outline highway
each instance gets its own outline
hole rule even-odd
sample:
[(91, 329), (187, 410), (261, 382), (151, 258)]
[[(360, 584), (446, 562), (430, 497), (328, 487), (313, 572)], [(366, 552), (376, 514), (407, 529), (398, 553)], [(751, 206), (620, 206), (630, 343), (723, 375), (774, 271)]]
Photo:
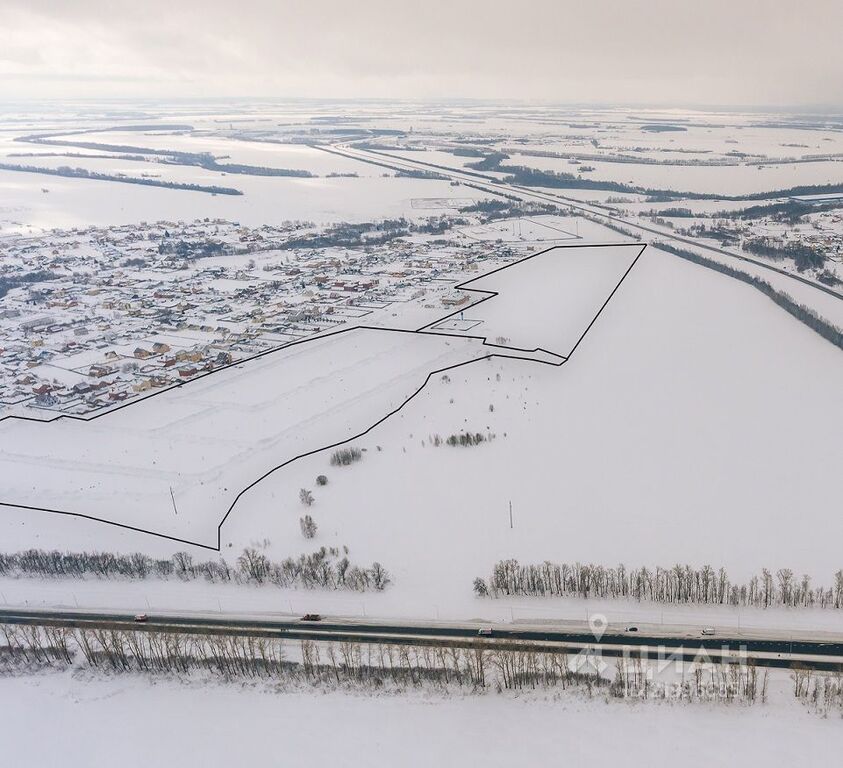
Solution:
[(491, 193), (505, 193), (528, 199), (564, 205), (592, 216), (662, 238), (705, 250), (779, 274), (843, 301), (843, 293), (832, 288), (762, 261), (693, 239), (680, 236), (666, 230), (649, 226), (609, 213), (600, 206), (555, 193), (537, 191), (531, 188), (510, 184), (482, 173), (409, 159), (376, 150), (362, 150), (339, 144), (328, 147), (321, 145), (313, 145), (318, 149), (359, 161), (366, 162), (383, 167), (410, 170), (434, 171), (455, 181), (472, 184)]
[(476, 622), (426, 622), (324, 617), (317, 621), (305, 621), (300, 617), (235, 614), (173, 613), (150, 613), (143, 622), (136, 621), (134, 614), (109, 611), (1, 609), (0, 624), (191, 634), (260, 637), (279, 639), (369, 643), (510, 650), (599, 654), (605, 657), (629, 656), (634, 658), (691, 660), (702, 659), (717, 663), (753, 663), (758, 666), (781, 668), (801, 667), (825, 671), (843, 670), (843, 633), (792, 633), (784, 631), (718, 632), (703, 634), (700, 628), (687, 626), (639, 625), (635, 632), (622, 625), (609, 625), (597, 636), (584, 622), (561, 622), (534, 624), (492, 624)]

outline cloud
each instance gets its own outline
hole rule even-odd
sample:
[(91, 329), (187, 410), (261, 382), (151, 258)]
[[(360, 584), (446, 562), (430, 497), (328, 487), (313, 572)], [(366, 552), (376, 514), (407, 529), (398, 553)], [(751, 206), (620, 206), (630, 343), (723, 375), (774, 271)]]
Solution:
[(264, 0), (147, 0), (142, 3), (119, 0), (0, 0), (0, 11), (11, 42), (0, 47), (0, 96), (163, 96), (462, 97), (543, 99), (555, 101), (679, 104), (843, 105), (843, 57), (839, 52), (838, 34), (843, 22), (843, 5), (835, 0), (815, 0), (808, 5), (768, 0), (671, 0), (593, 0), (588, 3), (554, 0), (501, 1), (435, 0), (414, 1)]

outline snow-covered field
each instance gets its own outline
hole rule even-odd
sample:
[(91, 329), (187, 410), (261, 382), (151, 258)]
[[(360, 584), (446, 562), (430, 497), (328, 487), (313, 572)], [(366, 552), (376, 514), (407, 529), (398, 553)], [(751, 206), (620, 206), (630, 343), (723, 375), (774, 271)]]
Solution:
[[(434, 372), (491, 354), (519, 355), (521, 350), (546, 350), (558, 357), (538, 353), (535, 359), (557, 363), (569, 354), (641, 250), (641, 245), (557, 248), (471, 282), (471, 290), (501, 293), (469, 310), (470, 338), (454, 331), (403, 332), (392, 330), (354, 329), (298, 344), (228, 368), (89, 421), (61, 418), (48, 423), (10, 418), (0, 423), (0, 472), (6, 478), (0, 502), (85, 515), (211, 546), (217, 543), (217, 526), (242, 491), (274, 469), (299, 456), (355, 437), (400, 407)], [(504, 336), (494, 349), (482, 343)], [(484, 295), (465, 292), (466, 299)]]
[[(206, 178), (195, 176), (188, 179), (191, 183), (219, 184), (243, 190), (243, 196), (215, 195), (199, 192), (151, 187), (116, 182), (49, 176), (11, 171), (0, 171), (0, 233), (41, 231), (59, 227), (64, 228), (121, 224), (145, 221), (190, 221), (204, 217), (234, 220), (250, 226), (296, 220), (326, 223), (345, 221), (369, 221), (382, 218), (422, 218), (432, 215), (431, 211), (414, 208), (413, 199), (453, 196), (453, 188), (445, 181), (424, 179), (383, 177), (339, 178), (282, 178), (226, 175), (223, 179), (198, 169)], [(483, 198), (484, 194), (471, 190), (474, 197)]]
[(0, 426), (3, 447), (0, 466), (5, 479), (2, 501), (81, 514), (215, 546), (217, 526), (240, 492), (274, 467), (300, 454), (353, 437), (399, 406), (424, 382), (430, 371), (486, 354), (478, 341), (374, 330), (356, 330), (292, 347), (229, 368), (89, 422), (63, 419), (48, 423), (7, 419)]
[(486, 766), (541, 765), (587, 765), (594, 768), (611, 768), (624, 764), (702, 768), (726, 764), (783, 768), (828, 765), (843, 748), (843, 731), (837, 718), (823, 719), (787, 698), (788, 681), (780, 681), (779, 701), (765, 705), (677, 705), (649, 702), (605, 702), (601, 697), (590, 700), (580, 694), (544, 693), (471, 695), (411, 692), (401, 696), (346, 692), (276, 691), (271, 688), (200, 682), (189, 684), (139, 677), (89, 678), (68, 673), (46, 673), (34, 677), (0, 678), (0, 700), (6, 703), (0, 723), (0, 738), (8, 764), (44, 766), (146, 766), (150, 764), (220, 766), (259, 764), (273, 766), (337, 765), (342, 766), (448, 766), (475, 760)]
[[(554, 248), (471, 281), (466, 285), (467, 289), (492, 293), (498, 295), (460, 313), (461, 321), (468, 324), (464, 334), (485, 336), (490, 343), (501, 337), (506, 346), (529, 350), (540, 348), (565, 357), (570, 355), (604, 303), (645, 247), (631, 242), (623, 245), (573, 246)], [(450, 328), (447, 323), (436, 323), (429, 329), (461, 336), (460, 330)]]
[[(843, 391), (843, 368), (838, 351), (750, 287), (648, 247), (571, 360), (559, 368), (512, 360), (482, 362), (433, 382), (398, 414), (358, 443), (369, 449), (359, 464), (337, 469), (321, 453), (283, 469), (254, 488), (222, 529), (223, 555), (232, 561), (243, 547), (269, 540), (265, 551), (276, 559), (321, 546), (348, 545), (356, 562), (381, 561), (396, 580), (382, 596), (311, 592), (240, 598), (237, 593), (202, 592), (203, 610), (257, 599), (256, 609), (294, 612), (314, 608), (329, 613), (465, 618), (490, 614), (526, 618), (580, 617), (590, 607), (549, 600), (478, 601), (471, 593), (472, 578), (487, 575), (498, 558), (660, 565), (679, 563), (725, 565), (734, 580), (745, 580), (762, 569), (788, 567), (828, 586), (841, 565), (838, 543), (843, 532), (835, 481), (840, 464), (843, 418), (833, 393)], [(86, 522), (4, 510), (2, 536), (8, 550), (32, 546), (173, 552), (171, 545)], [(22, 580), (6, 598), (17, 604), (27, 597), (46, 602), (113, 604), (116, 592), (173, 609), (197, 586), (148, 583), (134, 586), (74, 582), (41, 588)], [(431, 445), (430, 437), (466, 430), (495, 433), (495, 440), (469, 448)], [(299, 488), (313, 488), (316, 501), (308, 510), (320, 527), (315, 541), (304, 541), (299, 532)], [(840, 617), (828, 610), (808, 624), (839, 630)], [(762, 612), (745, 611), (729, 620), (747, 625), (769, 621)], [(699, 624), (718, 617), (691, 609), (681, 620)], [(799, 611), (776, 616), (781, 626), (799, 625)], [(646, 621), (658, 622), (660, 611), (647, 606)], [(316, 489), (313, 479), (326, 473), (329, 485)], [(628, 609), (620, 605), (612, 618), (620, 621)], [(513, 501), (514, 529), (509, 524), (508, 502)]]
[[(407, 604), (466, 594), (473, 576), (486, 576), (494, 561), (511, 556), (526, 561), (558, 560), (637, 564), (708, 563), (726, 566), (735, 578), (746, 578), (764, 568), (788, 567), (827, 583), (841, 566), (836, 542), (843, 533), (834, 478), (840, 465), (843, 416), (832, 393), (843, 391), (843, 365), (838, 351), (750, 287), (648, 248), (569, 362), (558, 368), (507, 360), (486, 362), (467, 368), (447, 382), (435, 382), (398, 415), (371, 433), (364, 445), (383, 447), (347, 472), (333, 474), (311, 511), (325, 533), (322, 543), (346, 543), (364, 560), (379, 559), (397, 575), (394, 590), (405, 593)], [(288, 549), (298, 512), (267, 514), (328, 466), (319, 456), (304, 460), (261, 485), (223, 531), (223, 542), (244, 543), (261, 531), (280, 552)], [(496, 432), (496, 441), (471, 448), (430, 447), (430, 434), (449, 434), (460, 428)], [(513, 503), (515, 528), (509, 528), (508, 501)]]
[(574, 240), (578, 236), (574, 230), (578, 229), (578, 224), (571, 218), (566, 219), (555, 216), (540, 217), (509, 219), (502, 221), (496, 221), (461, 229), (460, 233), (474, 239), (488, 241), (497, 241), (509, 243), (531, 242), (535, 244)]
[[(668, 189), (677, 191), (731, 196), (773, 191), (803, 185), (843, 183), (843, 161), (806, 162), (785, 164), (708, 166), (702, 165), (667, 165), (606, 162), (589, 160), (579, 164), (593, 167), (593, 171), (581, 174), (585, 179), (616, 182), (653, 189)], [(577, 167), (566, 159), (518, 155), (513, 155), (507, 163), (549, 171), (578, 174)]]
[[(381, 561), (396, 579), (384, 595), (366, 596), (369, 613), (467, 618), (475, 615), (552, 618), (577, 615), (579, 604), (537, 600), (479, 601), (471, 594), (471, 580), (488, 574), (496, 559), (590, 561), (608, 565), (723, 564), (737, 581), (766, 568), (788, 567), (827, 586), (842, 565), (837, 544), (843, 531), (839, 507), (843, 374), (840, 352), (752, 288), (649, 247), (569, 362), (558, 368), (513, 359), (479, 362), (432, 382), (405, 409), (360, 440), (365, 458), (353, 467), (332, 468), (323, 452), (276, 472), (249, 492), (222, 530), (223, 554), (232, 562), (244, 546), (259, 545), (276, 559), (321, 546), (349, 545), (355, 562)], [(178, 390), (181, 411), (154, 415), (136, 405), (96, 423), (33, 425), (52, 432), (50, 451), (63, 454), (63, 470), (52, 471), (42, 443), (15, 431), (2, 470), (2, 490), (66, 510), (98, 497), (102, 515), (139, 525), (150, 516), (176, 535), (195, 526), (202, 540), (215, 540), (219, 514), (205, 515), (209, 497), (225, 509), (236, 487), (221, 480), (237, 475), (237, 490), (270, 466), (280, 447), (273, 419), (289, 418), (310, 430), (328, 429), (337, 396), (331, 384), (277, 370), (246, 398), (234, 387), (215, 392), (217, 375)], [(0, 229), (10, 231), (101, 223), (219, 216), (254, 224), (295, 219), (326, 221), (432, 216), (485, 193), (443, 181), (381, 176), (384, 170), (299, 145), (267, 145), (210, 135), (230, 118), (246, 130), (311, 120), (324, 108), (245, 114), (192, 111), (193, 135), (91, 134), (92, 140), (228, 154), (231, 161), (305, 169), (322, 174), (359, 168), (360, 178), (266, 178), (227, 174), (223, 182), (247, 191), (242, 198), (0, 171)], [(840, 153), (843, 145), (833, 130), (769, 127), (775, 116), (593, 110), (544, 112), (529, 107), (504, 113), (481, 105), (459, 118), (406, 105), (397, 111), (373, 106), (359, 125), (416, 131), (412, 140), (441, 148), (404, 156), (470, 161), (442, 151), (457, 135), (476, 136), (485, 150), (518, 146), (598, 154), (636, 152), (644, 159), (709, 159), (740, 152), (777, 158)], [(531, 343), (533, 318), (572, 348), (558, 318), (580, 316), (556, 275), (536, 275), (519, 288), (518, 311), (501, 298), (451, 319), (440, 331), (508, 337), (515, 346), (555, 348), (545, 339)], [(1, 548), (108, 549), (168, 554), (179, 545), (87, 521), (7, 508), (0, 511)], [(414, 351), (391, 369), (372, 350), (346, 355), (328, 342), (318, 367), (328, 377), (347, 369), (370, 396), (361, 424), (420, 384), (432, 361), (466, 359), (449, 342), (473, 353), (478, 342), (430, 338), (427, 357)], [(121, 593), (175, 608), (178, 600), (247, 602), (258, 610), (272, 610), (270, 592), (220, 592), (201, 584), (34, 583), (21, 580), (8, 586), (8, 601), (119, 602)], [(640, 165), (643, 183), (680, 188), (730, 192), (755, 190), (757, 178), (776, 187), (830, 179), (843, 164), (837, 160), (767, 168)], [(557, 217), (558, 233), (542, 219), (489, 223), (451, 233), (449, 248), (469, 248), (480, 239), (523, 251), (578, 232), (570, 217)], [(740, 264), (841, 325), (841, 301), (785, 277)], [(278, 592), (277, 603), (294, 613), (311, 604), (326, 612), (358, 613), (358, 595)], [(313, 488), (318, 535), (311, 543), (299, 535), (300, 488)], [(460, 449), (430, 441), (465, 429), (495, 436), (481, 445)], [(403, 317), (381, 312), (380, 325), (413, 329), (407, 318), (434, 319), (416, 303)], [(223, 184), (220, 173), (173, 166), (173, 178)], [(581, 220), (582, 243), (605, 241), (607, 231)], [(20, 132), (79, 127), (34, 119), (20, 124)], [(642, 128), (649, 120), (676, 123), (688, 130), (656, 133)], [(303, 390), (309, 405), (291, 416), (284, 398)], [(594, 162), (624, 180), (637, 166)], [(182, 484), (189, 473), (200, 490), (191, 503)], [(838, 618), (829, 611), (811, 624), (834, 629)], [(237, 427), (230, 415), (252, 410), (248, 427)], [(604, 200), (614, 193), (581, 191), (570, 195)], [(142, 462), (127, 458), (137, 434)], [(143, 473), (103, 473), (108, 463)], [(473, 286), (499, 288), (494, 276)], [(324, 489), (313, 484), (320, 473), (330, 478)], [(101, 442), (78, 440), (83, 431)]]

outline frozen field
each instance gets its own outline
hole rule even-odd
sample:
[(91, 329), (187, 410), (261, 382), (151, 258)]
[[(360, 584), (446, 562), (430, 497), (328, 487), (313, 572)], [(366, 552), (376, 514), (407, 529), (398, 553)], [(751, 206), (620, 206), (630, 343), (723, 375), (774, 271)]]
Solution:
[[(649, 247), (570, 361), (559, 368), (511, 359), (478, 362), (432, 382), (400, 412), (359, 440), (364, 461), (339, 470), (324, 451), (277, 471), (246, 494), (220, 531), (223, 551), (232, 562), (244, 546), (259, 545), (278, 560), (320, 546), (350, 546), (355, 562), (381, 561), (396, 578), (391, 588), (362, 602), (356, 593), (218, 591), (208, 585), (65, 583), (0, 585), (7, 599), (129, 604), (225, 606), (407, 616), (573, 618), (583, 609), (577, 602), (527, 600), (477, 601), (470, 584), (501, 558), (636, 565), (722, 564), (736, 581), (783, 566), (827, 586), (841, 567), (839, 476), (843, 419), (837, 393), (843, 391), (841, 353), (752, 288)], [(387, 331), (349, 334), (356, 346), (325, 340), (213, 376), (91, 423), (0, 424), (2, 486), (27, 504), (90, 513), (215, 546), (218, 522), (238, 491), (289, 455), (364, 429), (421, 385), (431, 369), (488, 355), (476, 335), (497, 343), (567, 355), (629, 263), (568, 259), (575, 282), (532, 270), (538, 261), (473, 282), (471, 287), (500, 292), (504, 274), (509, 291), (474, 308), (441, 308), (452, 287), (444, 281), (406, 310), (384, 306), (370, 322), (408, 330), (432, 323), (441, 335), (400, 341)], [(358, 167), (361, 178), (266, 179), (171, 166), (169, 177), (244, 188), (239, 198), (0, 171), (0, 232), (83, 224), (221, 216), (255, 224), (296, 219), (327, 221), (437, 215), (484, 196), (479, 190), (443, 181), (382, 177), (383, 169), (293, 145), (260, 145), (208, 135), (225, 123), (222, 116), (196, 112), (193, 136), (115, 132), (100, 140), (230, 154), (230, 161), (306, 169), (322, 174)], [(711, 159), (739, 152), (769, 156), (769, 167), (689, 167), (583, 161), (620, 181), (730, 194), (822, 180), (843, 167), (840, 160), (776, 165), (775, 159), (842, 152), (839, 131), (767, 127), (775, 116), (556, 110), (548, 120), (529, 106), (506, 113), (479, 106), (464, 120), (445, 112), (426, 115), (410, 105), (394, 114), (375, 106), (361, 125), (414, 129), (412, 142), (440, 148), (406, 158), (468, 162), (443, 151), (457, 135), (476, 138), (482, 150), (508, 149), (518, 163), (546, 162), (512, 151), (518, 147), (600, 154), (637, 153), (644, 159)], [(0, 536), (7, 551), (35, 546), (171, 553), (183, 545), (86, 520), (6, 508), (0, 510)], [(527, 254), (575, 233), (592, 243), (619, 236), (594, 224), (561, 215), (472, 225), (446, 234), (455, 253), (500, 240), (500, 248)], [(740, 264), (840, 325), (842, 305), (836, 298), (759, 267)], [(840, 628), (835, 612), (778, 615), (768, 611), (743, 620)], [(494, 437), (468, 449), (435, 444), (434, 440), (466, 430)], [(602, 611), (659, 621), (652, 606), (599, 606)], [(313, 542), (302, 540), (298, 520), (308, 510), (320, 528)], [(282, 111), (246, 121), (252, 130), (285, 122)], [(688, 130), (661, 133), (643, 129), (650, 121), (675, 123)], [(734, 615), (694, 610), (696, 621), (735, 621)], [(618, 193), (580, 191), (562, 194), (604, 201)], [(301, 488), (313, 488), (317, 501), (306, 510), (297, 497)], [(396, 271), (403, 255), (421, 236), (396, 244)], [(305, 122), (318, 113), (301, 110), (288, 120)], [(330, 478), (324, 489), (313, 485), (319, 473)], [(718, 210), (726, 205), (702, 202), (698, 209)], [(34, 120), (25, 130), (53, 129)], [(220, 280), (219, 289), (230, 290), (240, 283)]]
[[(87, 421), (63, 418), (48, 422), (7, 419), (0, 423), (0, 473), (5, 478), (1, 502), (82, 515), (215, 547), (217, 526), (243, 490), (274, 469), (296, 457), (357, 436), (403, 405), (425, 382), (430, 373), (492, 354), (527, 357), (526, 349), (535, 350), (534, 359), (558, 364), (566, 357), (643, 248), (635, 245), (559, 248), (512, 265), (490, 277), (472, 281), (477, 290), (500, 292), (477, 308), (479, 323), (468, 336), (445, 336), (433, 329), (420, 333), (360, 328), (302, 343), (229, 368)], [(492, 349), (481, 342), (505, 335)]]
[(478, 341), (377, 330), (356, 330), (281, 350), (162, 393), (90, 421), (60, 419), (50, 423), (6, 419), (0, 426), (0, 474), (4, 476), (3, 501), (81, 514), (215, 546), (217, 525), (242, 490), (274, 467), (296, 456), (355, 436), (401, 405), (424, 381), (430, 371), (486, 354)]
[[(252, 226), (298, 220), (320, 223), (369, 221), (382, 218), (425, 218), (435, 212), (413, 208), (412, 199), (453, 196), (453, 188), (445, 181), (424, 179), (383, 177), (339, 178), (276, 178), (211, 174), (196, 168), (203, 177), (185, 178), (192, 183), (215, 183), (243, 190), (243, 196), (218, 195), (105, 181), (49, 176), (11, 171), (0, 171), (0, 234), (97, 225), (122, 224), (144, 221), (192, 221), (198, 218), (224, 218)], [(484, 194), (472, 190), (473, 197), (482, 198)]]
[[(379, 595), (250, 590), (229, 592), (199, 585), (91, 583), (1, 586), (7, 600), (114, 605), (215, 608), (295, 611), (318, 610), (327, 613), (464, 618), (576, 618), (596, 609), (619, 621), (631, 615), (656, 624), (663, 618), (659, 607), (528, 599), (477, 601), (470, 590), (474, 576), (487, 576), (495, 561), (513, 556), (526, 563), (550, 560), (636, 565), (709, 564), (726, 567), (734, 580), (747, 580), (762, 569), (786, 567), (828, 586), (841, 564), (837, 543), (843, 535), (835, 478), (841, 462), (841, 414), (832, 393), (843, 390), (843, 368), (838, 351), (749, 287), (648, 247), (571, 360), (558, 368), (511, 360), (481, 362), (434, 381), (396, 415), (355, 444), (369, 449), (360, 464), (337, 470), (323, 452), (284, 468), (253, 489), (222, 528), (223, 553), (231, 560), (243, 547), (266, 540), (267, 555), (279, 559), (315, 546), (349, 546), (355, 561), (381, 561), (395, 576), (395, 584)], [(178, 545), (85, 521), (5, 509), (1, 536), (10, 550), (31, 546), (171, 553)], [(837, 612), (710, 611), (666, 612), (664, 620), (840, 628)], [(297, 520), (304, 510), (296, 497), (301, 487), (313, 488), (317, 500), (309, 510), (320, 527), (313, 543), (302, 540)], [(495, 433), (495, 440), (469, 448), (430, 445), (431, 435), (445, 436), (461, 430)], [(327, 474), (328, 486), (314, 488), (317, 474)], [(513, 501), (514, 529), (509, 526), (508, 501)]]
[(491, 222), (485, 224), (464, 228), (459, 232), (473, 239), (488, 241), (498, 241), (508, 243), (553, 243), (559, 241), (569, 241), (577, 238), (576, 230), (579, 225), (572, 219), (553, 216), (531, 218), (520, 218)]
[(603, 162), (591, 160), (572, 165), (567, 159), (514, 155), (506, 163), (551, 171), (578, 174), (578, 165), (586, 165), (595, 168), (590, 172), (581, 174), (584, 179), (616, 182), (653, 189), (667, 189), (686, 192), (727, 195), (741, 195), (785, 189), (801, 185), (843, 183), (843, 161), (810, 162), (783, 164), (715, 166), (689, 165), (667, 165)]
[[(842, 460), (843, 416), (832, 394), (843, 390), (843, 366), (839, 351), (747, 286), (648, 248), (569, 362), (558, 368), (505, 360), (478, 363), (446, 382), (436, 381), (399, 414), (371, 433), (363, 445), (383, 447), (349, 472), (332, 472), (324, 457), (311, 457), (264, 483), (223, 529), (223, 542), (238, 546), (261, 532), (280, 556), (296, 530), (297, 514), (277, 517), (266, 513), (322, 471), (331, 479), (312, 509), (324, 545), (347, 544), (363, 560), (379, 559), (397, 575), (391, 594), (408, 610), (416, 603), (430, 616), (432, 605), (449, 606), (462, 615), (474, 615), (470, 585), (475, 576), (487, 576), (494, 561), (513, 556), (525, 562), (553, 561), (670, 565), (677, 563), (724, 565), (735, 580), (747, 580), (763, 567), (812, 574), (816, 584), (830, 584), (841, 563), (837, 542), (843, 534), (836, 477)], [(473, 448), (431, 447), (430, 434), (450, 434), (459, 429), (492, 431), (496, 440)], [(509, 527), (508, 502), (513, 501), (514, 529)]]
[(191, 684), (126, 676), (111, 679), (46, 673), (36, 677), (0, 679), (0, 698), (16, 705), (5, 707), (0, 729), (5, 754), (11, 763), (50, 766), (66, 765), (69, 755), (81, 755), (89, 768), (148, 766), (151, 751), (166, 755), (167, 764), (215, 767), (256, 763), (291, 766), (312, 765), (317, 751), (320, 763), (347, 766), (447, 766), (474, 759), (494, 768), (517, 765), (583, 765), (605, 768), (626, 764), (704, 768), (714, 765), (742, 765), (775, 768), (824, 765), (843, 748), (843, 730), (833, 716), (826, 720), (788, 699), (789, 680), (773, 681), (776, 702), (752, 707), (610, 702), (574, 694), (468, 695), (413, 691), (401, 696), (343, 692), (319, 693), (197, 681)]
[[(143, 149), (166, 150), (191, 153), (209, 153), (219, 158), (220, 163), (240, 164), (265, 167), (308, 171), (316, 175), (326, 175), (334, 173), (355, 173), (361, 176), (380, 175), (380, 171), (373, 166), (369, 166), (302, 144), (290, 144), (279, 142), (246, 141), (234, 138), (196, 133), (161, 133), (113, 130), (81, 135), (57, 136), (58, 141), (79, 141), (99, 144), (138, 147)], [(16, 143), (14, 151), (62, 151), (61, 147)], [(150, 162), (148, 169), (160, 170), (160, 164)], [(64, 158), (65, 164), (72, 164), (73, 158)], [(15, 162), (29, 162), (30, 158), (23, 158)], [(67, 151), (83, 151), (68, 147)]]
[(570, 355), (608, 297), (644, 249), (639, 243), (626, 245), (574, 246), (557, 247), (464, 284), (466, 289), (499, 295), (459, 313), (461, 326), (449, 321), (432, 324), (431, 330), (459, 335), (484, 336), (491, 342), (503, 337), (507, 346), (528, 350), (544, 349), (565, 357)]

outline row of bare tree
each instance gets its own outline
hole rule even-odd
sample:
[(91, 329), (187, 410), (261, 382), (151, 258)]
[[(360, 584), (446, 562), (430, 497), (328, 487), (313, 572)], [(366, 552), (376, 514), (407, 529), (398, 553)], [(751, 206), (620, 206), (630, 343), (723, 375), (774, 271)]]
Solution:
[(628, 569), (622, 564), (613, 568), (595, 564), (549, 563), (521, 565), (515, 558), (496, 562), (489, 580), (475, 579), (474, 590), (478, 596), (525, 595), (648, 600), (664, 603), (698, 603), (764, 607), (778, 606), (799, 607), (843, 608), (843, 569), (835, 574), (833, 587), (813, 587), (811, 577), (805, 574), (798, 580), (790, 569), (780, 569), (774, 573), (765, 569), (746, 584), (733, 583), (723, 567), (716, 570), (708, 564), (696, 569), (688, 565), (649, 568), (645, 567)]
[(767, 702), (768, 670), (764, 669), (760, 691), (758, 670), (755, 665), (717, 664), (695, 666), (689, 675), (682, 675), (681, 679), (672, 681), (659, 680), (654, 677), (652, 665), (638, 657), (629, 659), (617, 658), (615, 668), (615, 677), (610, 686), (610, 694), (615, 698), (654, 699), (687, 702), (720, 702), (727, 703), (738, 702), (751, 704), (757, 701)]
[(88, 666), (113, 672), (135, 671), (186, 674), (201, 670), (229, 678), (287, 678), (331, 685), (352, 683), (377, 689), (389, 682), (403, 687), (430, 684), (481, 689), (491, 685), (501, 690), (561, 686), (607, 687), (609, 682), (596, 673), (571, 671), (568, 654), (488, 648), (481, 643), (471, 648), (356, 643), (351, 641), (329, 643), (302, 640), (299, 645), (300, 661), (288, 661), (285, 652), (290, 643), (274, 638), (155, 632), (138, 630), (80, 629), (0, 625), (6, 644), (0, 647), (0, 668), (13, 669), (72, 665), (77, 649)]
[(269, 559), (264, 553), (253, 548), (246, 548), (237, 559), (235, 566), (230, 566), (224, 558), (196, 562), (188, 552), (179, 552), (167, 559), (156, 559), (140, 553), (126, 555), (103, 552), (65, 552), (34, 549), (12, 554), (0, 554), (0, 575), (12, 576), (78, 578), (84, 577), (138, 579), (156, 578), (161, 579), (176, 578), (187, 581), (201, 578), (213, 583), (222, 582), (272, 584), (283, 587), (346, 589), (358, 591), (382, 590), (392, 581), (389, 572), (377, 561), (367, 568), (353, 565), (347, 556), (347, 550), (322, 547), (314, 552), (276, 562)]
[(791, 677), (794, 687), (794, 696), (801, 701), (813, 711), (823, 716), (836, 712), (839, 716), (843, 716), (843, 671), (823, 674), (816, 674), (810, 669), (797, 669), (793, 670)]
[[(0, 670), (16, 672), (73, 665), (77, 657), (89, 667), (109, 673), (213, 674), (224, 679), (267, 679), (331, 687), (351, 685), (370, 689), (418, 687), (424, 685), (472, 690), (579, 689), (591, 695), (598, 691), (608, 698), (661, 699), (686, 702), (751, 703), (766, 701), (768, 676), (765, 670), (759, 687), (759, 675), (755, 665), (696, 664), (679, 682), (664, 683), (654, 680), (652, 664), (639, 658), (618, 658), (613, 681), (601, 675), (593, 658), (570, 658), (567, 652), (541, 652), (528, 649), (504, 649), (481, 641), (469, 648), (420, 645), (364, 644), (356, 642), (286, 641), (277, 638), (153, 632), (141, 630), (81, 629), (0, 625), (5, 644), (0, 646)], [(823, 707), (843, 706), (843, 686), (840, 674), (813, 679), (809, 671), (794, 671), (796, 697)], [(298, 659), (287, 659), (288, 649)]]

